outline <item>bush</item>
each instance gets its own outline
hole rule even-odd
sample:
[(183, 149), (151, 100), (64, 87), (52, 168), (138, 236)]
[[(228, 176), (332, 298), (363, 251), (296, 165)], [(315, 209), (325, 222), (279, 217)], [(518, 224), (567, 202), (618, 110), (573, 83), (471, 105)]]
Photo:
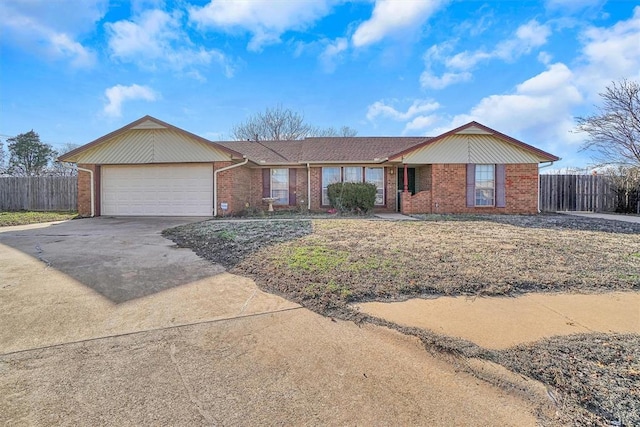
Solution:
[(329, 201), (332, 207), (343, 213), (349, 212), (358, 213), (366, 213), (372, 210), (374, 206), (376, 197), (376, 185), (369, 183), (354, 183), (349, 182), (345, 183), (338, 183), (330, 184), (327, 188)]

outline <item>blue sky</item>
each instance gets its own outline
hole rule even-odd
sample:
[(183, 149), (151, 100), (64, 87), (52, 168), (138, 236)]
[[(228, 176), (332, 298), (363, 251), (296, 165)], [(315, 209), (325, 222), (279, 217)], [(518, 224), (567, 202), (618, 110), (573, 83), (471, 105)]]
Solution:
[(148, 114), (209, 139), (229, 139), (231, 127), (254, 113), (278, 105), (303, 113), (307, 121), (317, 126), (352, 126), (361, 135), (436, 135), (473, 119), (563, 158), (556, 168), (586, 167), (590, 162), (590, 154), (577, 152), (584, 135), (573, 133), (574, 117), (592, 113), (606, 84), (622, 78), (640, 80), (640, 2), (628, 0), (466, 1), (447, 0), (378, 0), (374, 1), (304, 0), (197, 1), (51, 0), (1, 0), (0, 9), (0, 140), (32, 129), (59, 150), (67, 143), (84, 144)]

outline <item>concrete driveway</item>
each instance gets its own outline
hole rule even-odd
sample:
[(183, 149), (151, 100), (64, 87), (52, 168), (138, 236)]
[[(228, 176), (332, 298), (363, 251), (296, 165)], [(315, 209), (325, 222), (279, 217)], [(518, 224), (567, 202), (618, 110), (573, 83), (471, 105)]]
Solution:
[[(177, 219), (120, 219), (98, 218), (64, 222), (59, 224), (0, 228), (0, 419), (1, 425), (253, 425), (257, 424), (402, 425), (536, 425), (534, 414), (540, 407), (540, 393), (533, 389), (516, 396), (494, 387), (425, 352), (417, 340), (380, 327), (332, 321), (278, 297), (260, 291), (251, 280), (229, 274), (185, 249), (179, 249), (160, 235), (161, 229), (189, 221)], [(506, 375), (486, 365), (487, 375)]]

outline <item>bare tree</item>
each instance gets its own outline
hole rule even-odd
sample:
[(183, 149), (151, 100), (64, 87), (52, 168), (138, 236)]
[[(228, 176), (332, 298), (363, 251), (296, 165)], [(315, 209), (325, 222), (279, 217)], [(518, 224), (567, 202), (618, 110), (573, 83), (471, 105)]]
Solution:
[(265, 112), (257, 113), (249, 118), (244, 122), (233, 127), (231, 132), (235, 140), (249, 140), (253, 141), (274, 140), (293, 140), (302, 139), (308, 136), (313, 128), (305, 122), (303, 115), (279, 105), (273, 108), (267, 108)]
[[(47, 171), (48, 174), (54, 176), (77, 176), (77, 166), (75, 163), (55, 161), (50, 166)], [(67, 143), (63, 145), (61, 150), (55, 154), (55, 158), (59, 157), (60, 153), (64, 154), (73, 150), (79, 147), (79, 144)]]
[(268, 108), (264, 111), (251, 116), (245, 121), (234, 126), (231, 131), (232, 137), (236, 140), (262, 141), (275, 140), (296, 140), (303, 139), (310, 136), (355, 136), (357, 131), (345, 125), (338, 131), (333, 128), (320, 128), (312, 126), (306, 122), (303, 115), (292, 110), (279, 105), (273, 108)]
[(589, 139), (582, 145), (581, 150), (593, 150), (596, 154), (595, 158), (601, 165), (610, 164), (622, 164), (640, 166), (640, 83), (633, 81), (625, 80), (614, 82), (606, 88), (605, 93), (600, 93), (603, 103), (598, 108), (598, 114), (586, 117), (578, 117), (576, 130), (589, 134)]
[(5, 162), (5, 156), (4, 145), (2, 141), (0, 141), (0, 175), (4, 174), (6, 169)]
[(611, 166), (603, 170), (603, 173), (615, 187), (617, 192), (617, 201), (616, 212), (640, 213), (640, 167), (618, 165), (615, 167)]
[(333, 127), (321, 128), (317, 128), (313, 129), (309, 136), (318, 137), (355, 137), (358, 132), (357, 130), (348, 126), (343, 126), (338, 130)]

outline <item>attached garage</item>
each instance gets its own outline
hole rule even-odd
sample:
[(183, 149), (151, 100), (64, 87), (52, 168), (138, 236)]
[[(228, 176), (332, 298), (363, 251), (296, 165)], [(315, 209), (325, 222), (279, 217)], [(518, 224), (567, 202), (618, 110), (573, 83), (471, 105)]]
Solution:
[[(115, 216), (213, 216), (214, 204), (219, 193), (215, 188), (217, 179), (222, 175), (217, 173), (247, 162), (242, 154), (149, 116), (145, 117), (59, 157), (61, 161), (76, 163), (78, 167), (78, 212), (84, 216), (106, 215)], [(229, 194), (234, 189), (225, 181), (224, 190), (224, 200), (230, 200)]]
[(101, 214), (117, 216), (211, 216), (213, 208), (213, 168), (211, 164), (185, 164), (175, 165), (149, 165), (139, 166), (125, 165), (103, 166), (101, 172)]

